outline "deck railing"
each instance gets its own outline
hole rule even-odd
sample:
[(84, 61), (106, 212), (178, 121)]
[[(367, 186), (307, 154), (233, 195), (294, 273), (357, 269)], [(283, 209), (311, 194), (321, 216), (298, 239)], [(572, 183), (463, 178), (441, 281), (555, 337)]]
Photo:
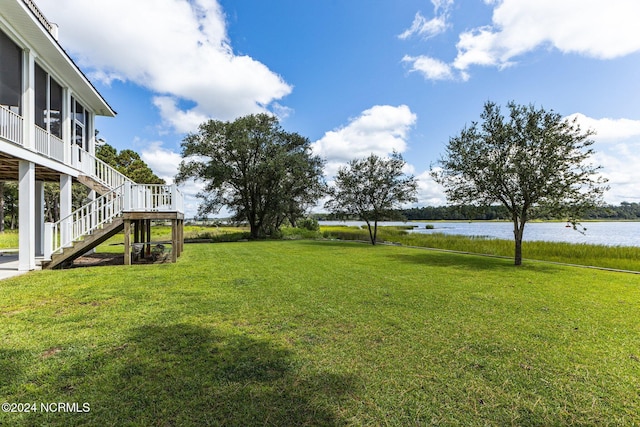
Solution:
[(48, 157), (64, 163), (64, 143), (61, 139), (36, 125), (35, 128), (35, 145), (36, 151)]
[(4, 106), (0, 106), (0, 137), (16, 144), (23, 145), (23, 120), (21, 116), (13, 112)]
[(184, 212), (184, 199), (182, 194), (177, 188), (176, 184), (170, 185), (134, 184), (130, 182), (126, 182), (124, 186), (124, 203), (123, 210), (129, 212), (139, 211), (150, 212)]

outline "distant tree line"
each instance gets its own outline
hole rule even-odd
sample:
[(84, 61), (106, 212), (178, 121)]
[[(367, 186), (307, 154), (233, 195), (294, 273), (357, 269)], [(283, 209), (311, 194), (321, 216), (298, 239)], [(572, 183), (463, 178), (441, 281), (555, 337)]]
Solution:
[[(484, 207), (470, 206), (432, 206), (420, 207), (398, 210), (395, 215), (390, 215), (387, 219), (392, 220), (400, 219), (409, 221), (418, 220), (474, 220), (478, 221), (485, 220), (511, 220), (507, 211), (502, 205)], [(619, 205), (608, 205), (591, 209), (584, 214), (581, 220), (640, 220), (640, 203), (623, 202)], [(318, 220), (325, 221), (344, 219), (345, 218), (329, 213), (318, 213), (311, 215)], [(538, 219), (557, 220), (566, 220), (566, 218), (543, 217)], [(357, 220), (357, 215), (346, 219)]]
[[(500, 205), (486, 207), (466, 206), (437, 206), (419, 207), (401, 210), (399, 213), (408, 220), (509, 220), (510, 216), (506, 209)], [(586, 220), (595, 220), (599, 219), (614, 220), (640, 220), (640, 203), (636, 203), (622, 202), (620, 206), (610, 205), (590, 209), (579, 219)], [(542, 217), (541, 219), (556, 220), (563, 220), (567, 218)]]

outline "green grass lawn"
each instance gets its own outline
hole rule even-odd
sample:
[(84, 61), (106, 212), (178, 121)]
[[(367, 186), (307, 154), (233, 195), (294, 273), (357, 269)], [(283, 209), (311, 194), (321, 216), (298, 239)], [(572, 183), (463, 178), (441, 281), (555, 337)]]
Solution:
[(357, 243), (302, 240), (188, 245), (177, 264), (105, 267), (36, 272), (0, 282), (0, 401), (19, 403), (77, 402), (90, 404), (89, 413), (0, 413), (0, 425), (22, 426), (125, 425), (173, 426), (234, 425), (627, 425), (640, 424), (640, 276), (535, 263), (516, 268), (508, 260)]

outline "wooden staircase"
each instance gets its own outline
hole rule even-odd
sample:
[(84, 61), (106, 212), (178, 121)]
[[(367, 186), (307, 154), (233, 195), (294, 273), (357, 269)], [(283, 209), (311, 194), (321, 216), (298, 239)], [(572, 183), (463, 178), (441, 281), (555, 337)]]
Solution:
[(92, 177), (88, 175), (79, 175), (77, 179), (81, 183), (87, 187), (97, 192), (98, 194), (103, 195), (109, 193), (113, 189), (103, 183)]
[(43, 261), (42, 266), (43, 269), (48, 269), (63, 268), (71, 263), (71, 262), (89, 251), (124, 229), (124, 221), (122, 217), (118, 217), (113, 219), (110, 223), (106, 224), (100, 229), (95, 230), (90, 234), (86, 235), (82, 240), (78, 240), (73, 242), (72, 246), (63, 248), (62, 252), (57, 252), (51, 255), (51, 261)]
[[(55, 223), (44, 223), (44, 260), (41, 266), (46, 269), (63, 268), (74, 260), (123, 230), (125, 234), (125, 254), (129, 254), (130, 250), (129, 240), (131, 224), (135, 223), (136, 234), (143, 225), (150, 229), (152, 220), (172, 220), (172, 248), (177, 255), (181, 252), (183, 239), (182, 230), (184, 219), (184, 197), (175, 185), (153, 184), (137, 184), (104, 162), (86, 153), (87, 163), (80, 169), (84, 172), (77, 177), (78, 181), (99, 194), (96, 198)], [(125, 255), (125, 264), (131, 263), (130, 257)]]

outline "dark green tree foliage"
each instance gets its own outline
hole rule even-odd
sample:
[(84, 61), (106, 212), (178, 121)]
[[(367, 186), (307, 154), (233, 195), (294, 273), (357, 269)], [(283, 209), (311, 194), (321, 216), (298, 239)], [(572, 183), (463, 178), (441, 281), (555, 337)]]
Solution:
[(571, 121), (564, 120), (559, 114), (532, 106), (521, 106), (512, 102), (508, 104), (509, 116), (505, 118), (496, 103), (486, 102), (480, 124), (475, 122), (450, 139), (445, 154), (438, 163), (440, 167), (431, 169), (433, 179), (444, 186), (448, 200), (456, 204), (471, 204), (483, 206), (500, 203), (509, 211), (514, 227), (515, 251), (515, 265), (522, 265), (522, 241), (525, 224), (531, 219), (538, 217), (562, 217), (576, 225), (576, 221), (589, 209), (602, 204), (602, 195), (607, 189), (606, 180), (598, 175), (599, 168), (587, 162), (594, 152), (592, 148), (591, 131), (583, 132), (575, 120)]
[(277, 232), (287, 217), (293, 225), (304, 213), (308, 207), (316, 202), (324, 192), (323, 171), (324, 160), (312, 154), (309, 140), (296, 133), (284, 132), (276, 117), (266, 114), (244, 116), (232, 122), (210, 120), (200, 125), (198, 133), (189, 134), (182, 142), (182, 160), (176, 182), (181, 183), (191, 179), (204, 182), (206, 186), (199, 196), (203, 201), (199, 209), (199, 215), (218, 212), (221, 207), (226, 206), (233, 211), (236, 220), (246, 221), (250, 224), (252, 238), (259, 238), (272, 235)]
[(413, 176), (406, 176), (403, 171), (405, 163), (402, 157), (399, 153), (394, 152), (390, 158), (382, 158), (372, 154), (368, 158), (352, 160), (347, 167), (340, 168), (335, 178), (335, 184), (329, 191), (330, 199), (324, 206), (339, 217), (356, 217), (366, 222), (372, 245), (376, 244), (378, 222), (387, 219), (395, 219), (401, 204), (417, 201), (417, 182)]
[(17, 182), (2, 182), (4, 201), (2, 215), (5, 226), (12, 230), (16, 229), (18, 222), (18, 187)]
[(118, 153), (116, 149), (108, 144), (106, 143), (96, 146), (96, 157), (108, 164), (136, 183), (141, 184), (165, 184), (165, 181), (154, 174), (147, 164), (140, 158), (139, 154), (132, 150), (128, 149), (123, 150)]
[(5, 187), (5, 183), (4, 181), (0, 181), (0, 233), (3, 233), (5, 229), (5, 197), (4, 193)]

